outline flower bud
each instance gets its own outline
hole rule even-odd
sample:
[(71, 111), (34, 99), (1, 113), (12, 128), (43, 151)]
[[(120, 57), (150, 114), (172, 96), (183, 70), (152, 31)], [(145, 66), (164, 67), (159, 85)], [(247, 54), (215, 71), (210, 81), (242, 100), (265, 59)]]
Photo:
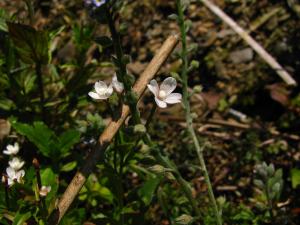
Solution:
[(138, 124), (134, 126), (134, 133), (137, 134), (142, 134), (146, 133), (146, 127), (142, 124)]
[(193, 220), (193, 217), (189, 215), (185, 214), (184, 214), (180, 216), (175, 219), (175, 223), (177, 224), (184, 225), (190, 224)]

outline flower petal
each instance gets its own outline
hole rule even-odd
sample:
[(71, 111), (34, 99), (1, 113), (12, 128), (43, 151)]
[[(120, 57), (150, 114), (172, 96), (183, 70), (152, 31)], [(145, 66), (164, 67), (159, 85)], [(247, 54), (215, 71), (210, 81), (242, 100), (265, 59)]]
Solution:
[(99, 95), (97, 93), (93, 92), (89, 92), (88, 95), (92, 98), (97, 100), (101, 99)]
[(4, 149), (3, 154), (10, 155), (11, 155), (11, 152), (7, 150), (5, 150)]
[(174, 91), (177, 85), (177, 83), (176, 79), (173, 78), (173, 77), (169, 77), (165, 79), (160, 86), (160, 90), (161, 90), (165, 91), (166, 95), (168, 95)]
[(151, 80), (149, 84), (147, 86), (150, 91), (155, 95), (153, 96), (157, 96), (159, 91), (159, 89), (157, 81), (153, 79), (154, 80)]
[(101, 93), (103, 89), (107, 89), (107, 84), (105, 82), (101, 81), (97, 81), (94, 86), (95, 87), (95, 91), (98, 93)]
[(108, 98), (112, 95), (113, 91), (113, 84), (110, 84), (106, 91), (105, 97), (106, 96)]
[(123, 83), (118, 81), (117, 76), (115, 73), (112, 79), (112, 84), (114, 89), (119, 93), (120, 93), (124, 90), (124, 86)]
[(14, 179), (16, 174), (14, 169), (10, 167), (7, 167), (6, 172), (8, 177), (12, 179)]
[(167, 103), (158, 99), (159, 98), (155, 97), (155, 101), (158, 106), (158, 107), (162, 108), (166, 108), (167, 107)]
[(172, 93), (168, 95), (164, 101), (169, 104), (171, 104), (180, 103), (182, 99), (182, 95), (179, 93)]

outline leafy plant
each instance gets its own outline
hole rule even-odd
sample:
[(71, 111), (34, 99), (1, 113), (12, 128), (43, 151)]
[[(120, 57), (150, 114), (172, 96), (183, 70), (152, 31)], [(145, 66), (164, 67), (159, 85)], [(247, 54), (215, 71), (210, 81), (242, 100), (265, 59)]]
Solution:
[(64, 158), (71, 154), (70, 150), (80, 139), (80, 133), (75, 130), (69, 130), (63, 133), (59, 136), (56, 135), (53, 130), (52, 130), (46, 125), (42, 122), (35, 122), (31, 125), (26, 124), (17, 122), (13, 122), (12, 125), (16, 130), (20, 134), (26, 136), (31, 142), (35, 144), (42, 155), (50, 158), (54, 161)]

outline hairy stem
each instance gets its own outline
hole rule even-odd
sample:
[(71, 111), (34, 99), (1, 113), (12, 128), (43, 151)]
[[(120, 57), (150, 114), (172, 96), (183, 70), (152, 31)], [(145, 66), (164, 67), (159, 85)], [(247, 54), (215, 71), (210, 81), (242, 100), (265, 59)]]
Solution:
[[(107, 12), (108, 24), (109, 28), (113, 41), (114, 48), (116, 55), (117, 60), (117, 64), (119, 71), (119, 73), (117, 73), (118, 80), (120, 80), (124, 85), (125, 92), (128, 94), (132, 91), (131, 83), (127, 73), (126, 65), (124, 61), (125, 56), (122, 49), (121, 38), (115, 26), (115, 23), (111, 12), (107, 9), (106, 12)], [(139, 117), (139, 113), (137, 109), (137, 101), (132, 101), (132, 98), (129, 102), (129, 105), (134, 123), (136, 124), (141, 122)]]
[(221, 216), (220, 215), (215, 197), (213, 191), (206, 165), (203, 154), (203, 148), (201, 148), (200, 144), (194, 129), (192, 120), (191, 111), (189, 100), (188, 87), (188, 57), (186, 31), (186, 26), (184, 18), (184, 14), (183, 5), (181, 4), (181, 0), (176, 0), (177, 9), (178, 13), (178, 21), (180, 28), (182, 47), (181, 56), (183, 65), (182, 66), (181, 74), (183, 90), (183, 102), (185, 110), (185, 115), (188, 131), (193, 141), (194, 145), (198, 158), (201, 168), (204, 174), (205, 181), (207, 185), (208, 189), (209, 197), (213, 207), (214, 213), (216, 217), (217, 224), (220, 225), (222, 224)]
[[(108, 14), (107, 13), (108, 19), (109, 27), (112, 37), (116, 54), (118, 61), (119, 65), (119, 70), (122, 76), (120, 79), (124, 84), (124, 88), (126, 92), (127, 93), (132, 92), (131, 88), (130, 83), (127, 79), (127, 75), (126, 66), (123, 59), (124, 57), (122, 49), (120, 36), (117, 31), (115, 27), (115, 24), (112, 17), (111, 13), (107, 10)], [(157, 150), (156, 153), (156, 158), (160, 163), (166, 167), (171, 168), (176, 172), (175, 176), (183, 189), (183, 190), (187, 197), (190, 201), (196, 214), (199, 215), (200, 213), (196, 206), (196, 203), (193, 198), (190, 189), (187, 182), (183, 179), (175, 165), (171, 165), (168, 161), (164, 161), (162, 156), (159, 150)], [(141, 120), (139, 112), (137, 108), (137, 102), (133, 103), (129, 104), (129, 105), (133, 120), (135, 124), (140, 123), (141, 123)], [(144, 139), (148, 145), (153, 146), (153, 143), (148, 135), (146, 135), (146, 139)], [(152, 117), (156, 111), (156, 107), (155, 106), (150, 114), (151, 118)], [(147, 127), (150, 124), (146, 124)]]

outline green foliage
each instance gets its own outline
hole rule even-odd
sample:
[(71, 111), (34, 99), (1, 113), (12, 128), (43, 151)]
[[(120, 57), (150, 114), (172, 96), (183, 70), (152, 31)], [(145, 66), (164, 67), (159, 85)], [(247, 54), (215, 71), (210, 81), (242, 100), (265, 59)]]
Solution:
[(22, 59), (24, 63), (30, 64), (37, 63), (44, 64), (48, 64), (49, 58), (48, 48), (49, 44), (49, 37), (47, 32), (43, 31), (37, 31), (32, 27), (26, 25), (8, 22), (7, 24), (10, 37), (12, 38), (14, 45), (18, 53), (20, 58)]
[(161, 178), (159, 177), (155, 177), (146, 181), (143, 185), (138, 191), (138, 194), (140, 198), (141, 198), (144, 203), (144, 204), (148, 206), (151, 202), (153, 198), (155, 192), (158, 186), (161, 181)]
[(32, 216), (30, 212), (24, 213), (25, 214), (18, 212), (15, 217), (13, 223), (13, 225), (22, 225)]
[(292, 168), (294, 169), (291, 169), (290, 174), (291, 178), (292, 186), (294, 189), (298, 187), (300, 184), (300, 170), (296, 168)]
[(51, 158), (55, 160), (63, 158), (69, 155), (70, 151), (74, 144), (78, 143), (80, 137), (80, 133), (75, 130), (69, 130), (63, 133), (59, 136), (56, 136), (56, 134), (42, 122), (34, 122), (32, 126), (27, 124), (17, 122), (13, 122), (12, 125), (16, 130), (20, 134), (26, 136), (30, 141), (36, 145), (40, 152), (43, 156)]

